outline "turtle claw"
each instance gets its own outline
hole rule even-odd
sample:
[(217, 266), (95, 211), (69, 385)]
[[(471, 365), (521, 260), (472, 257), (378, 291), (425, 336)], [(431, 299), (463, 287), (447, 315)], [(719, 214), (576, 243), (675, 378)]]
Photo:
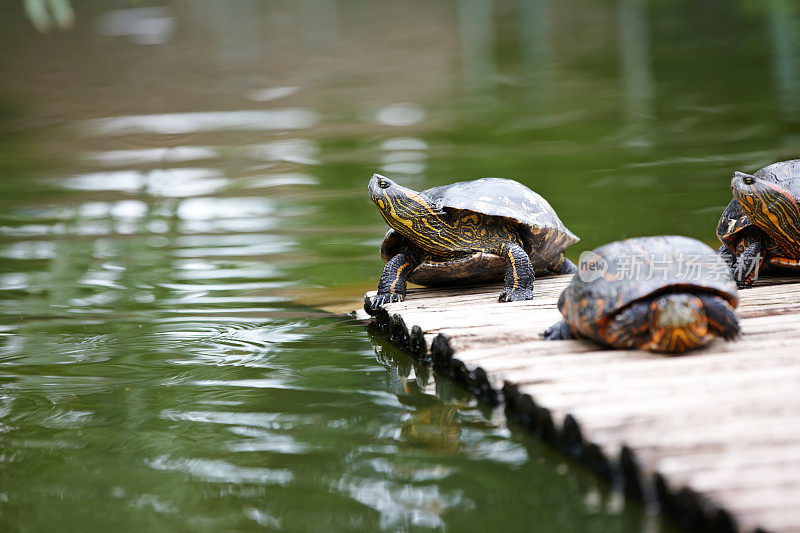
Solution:
[(744, 272), (743, 272), (737, 267), (733, 272), (733, 277), (737, 285), (737, 289), (747, 289), (752, 288), (754, 281), (754, 277), (750, 276), (746, 276)]
[(736, 283), (738, 289), (744, 289), (752, 287), (753, 283), (753, 277), (749, 276), (744, 265), (740, 264), (735, 264), (732, 269), (731, 272), (733, 278)]
[(533, 287), (528, 287), (526, 288), (517, 288), (510, 291), (503, 290), (499, 297), (498, 301), (503, 302), (524, 301), (533, 299)]
[(562, 340), (573, 339), (574, 337), (568, 325), (565, 321), (560, 321), (544, 331), (543, 336), (544, 340)]
[(729, 342), (738, 340), (742, 337), (741, 331), (737, 331), (734, 333), (728, 333), (721, 335), (724, 340)]
[(727, 342), (739, 340), (742, 336), (741, 328), (737, 320), (731, 323), (719, 325), (717, 328), (716, 334)]
[(736, 257), (727, 247), (723, 245), (717, 250), (717, 254), (721, 256), (731, 270), (732, 271), (736, 268)]
[(374, 315), (378, 310), (381, 307), (386, 304), (396, 302), (400, 302), (404, 300), (404, 296), (396, 293), (387, 293), (383, 294), (378, 294), (370, 300), (368, 307), (365, 301), (365, 311), (370, 314)]
[(764, 247), (763, 243), (756, 241), (747, 246), (737, 260), (732, 271), (732, 275), (739, 289), (751, 288), (759, 272), (759, 267), (763, 259)]

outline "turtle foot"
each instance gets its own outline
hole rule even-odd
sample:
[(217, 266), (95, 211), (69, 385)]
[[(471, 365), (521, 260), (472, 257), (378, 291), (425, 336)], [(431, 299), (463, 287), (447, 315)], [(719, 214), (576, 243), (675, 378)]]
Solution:
[(722, 338), (726, 341), (735, 341), (741, 338), (741, 332), (742, 331), (738, 330), (734, 332), (728, 332), (721, 334)]
[(729, 313), (725, 313), (725, 317), (727, 320), (720, 319), (719, 317), (714, 317), (716, 320), (720, 320), (722, 323), (719, 327), (718, 335), (726, 341), (735, 341), (741, 338), (742, 334), (741, 327), (735, 312), (731, 309)]
[(386, 304), (396, 302), (400, 302), (404, 300), (404, 296), (396, 293), (387, 293), (383, 294), (378, 294), (370, 300), (365, 300), (364, 310), (371, 315), (375, 315), (380, 307)]
[(758, 241), (748, 245), (737, 260), (732, 272), (734, 280), (735, 280), (739, 289), (751, 288), (755, 279), (759, 276), (759, 268), (764, 258), (764, 244)]
[(504, 290), (500, 295), (498, 300), (501, 302), (509, 302), (518, 301), (533, 300), (533, 287), (526, 287), (524, 288), (520, 287), (510, 291)]
[(571, 330), (566, 322), (562, 320), (549, 328), (543, 333), (543, 338), (546, 340), (561, 340), (574, 339), (574, 335), (572, 334)]
[(727, 247), (723, 245), (717, 250), (717, 254), (721, 256), (731, 270), (732, 271), (736, 268), (736, 257)]
[(578, 272), (577, 266), (571, 261), (565, 257), (564, 257), (562, 261), (554, 268), (552, 270), (553, 273), (562, 275), (567, 274), (574, 274)]
[(737, 289), (744, 289), (751, 288), (755, 279), (755, 275), (751, 272), (747, 271), (752, 269), (749, 269), (743, 265), (736, 265), (732, 271), (732, 275), (737, 285)]

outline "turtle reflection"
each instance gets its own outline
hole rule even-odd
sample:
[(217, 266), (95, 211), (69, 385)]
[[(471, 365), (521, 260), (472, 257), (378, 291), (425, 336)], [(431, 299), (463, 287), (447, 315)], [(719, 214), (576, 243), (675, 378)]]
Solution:
[[(399, 402), (409, 409), (401, 425), (399, 437), (401, 447), (407, 449), (422, 449), (448, 451), (455, 451), (461, 448), (460, 439), (463, 425), (459, 419), (459, 410), (470, 406), (468, 397), (456, 398), (457, 393), (462, 397), (465, 392), (455, 389), (454, 385), (446, 380), (435, 378), (426, 366), (413, 363), (408, 356), (378, 335), (372, 334), (370, 338), (379, 362), (387, 368), (387, 384), (390, 391), (395, 394)], [(397, 465), (408, 467), (412, 465)]]

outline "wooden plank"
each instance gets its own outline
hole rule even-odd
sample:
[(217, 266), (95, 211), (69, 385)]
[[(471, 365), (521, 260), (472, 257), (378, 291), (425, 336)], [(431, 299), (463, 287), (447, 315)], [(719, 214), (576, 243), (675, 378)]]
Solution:
[(489, 401), (505, 403), (505, 414), (610, 478), (622, 480), (622, 485), (686, 524), (738, 531), (800, 531), (800, 283), (794, 277), (760, 279), (755, 288), (740, 292), (741, 339), (732, 343), (720, 340), (684, 356), (667, 356), (640, 351), (610, 350), (584, 340), (556, 342), (542, 341), (541, 332), (561, 318), (555, 304), (570, 276), (537, 279), (532, 302), (497, 303), (500, 284), (460, 289), (410, 289), (406, 301), (385, 305), (373, 320), (386, 335)]

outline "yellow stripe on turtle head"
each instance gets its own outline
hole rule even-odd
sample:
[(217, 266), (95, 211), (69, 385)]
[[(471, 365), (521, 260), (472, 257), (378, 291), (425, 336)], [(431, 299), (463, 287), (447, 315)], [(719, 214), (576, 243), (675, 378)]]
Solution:
[(776, 184), (748, 175), (735, 172), (731, 185), (734, 197), (754, 224), (767, 233), (776, 243), (781, 250), (792, 255), (800, 254), (800, 208), (794, 195), (786, 189)]
[(491, 216), (465, 209), (453, 209), (447, 213), (437, 208), (436, 203), (424, 193), (418, 192), (399, 185), (385, 177), (375, 174), (370, 181), (369, 188), (371, 197), (389, 226), (425, 251), (435, 255), (450, 256), (455, 253), (497, 250), (504, 244), (522, 244), (515, 228), (516, 223), (501, 216)]
[(443, 234), (444, 223), (436, 209), (434, 202), (424, 194), (402, 186), (383, 176), (376, 174), (371, 178), (368, 186), (371, 198), (375, 203), (387, 224), (399, 233), (428, 251), (441, 251), (443, 244), (447, 239), (447, 235)]

